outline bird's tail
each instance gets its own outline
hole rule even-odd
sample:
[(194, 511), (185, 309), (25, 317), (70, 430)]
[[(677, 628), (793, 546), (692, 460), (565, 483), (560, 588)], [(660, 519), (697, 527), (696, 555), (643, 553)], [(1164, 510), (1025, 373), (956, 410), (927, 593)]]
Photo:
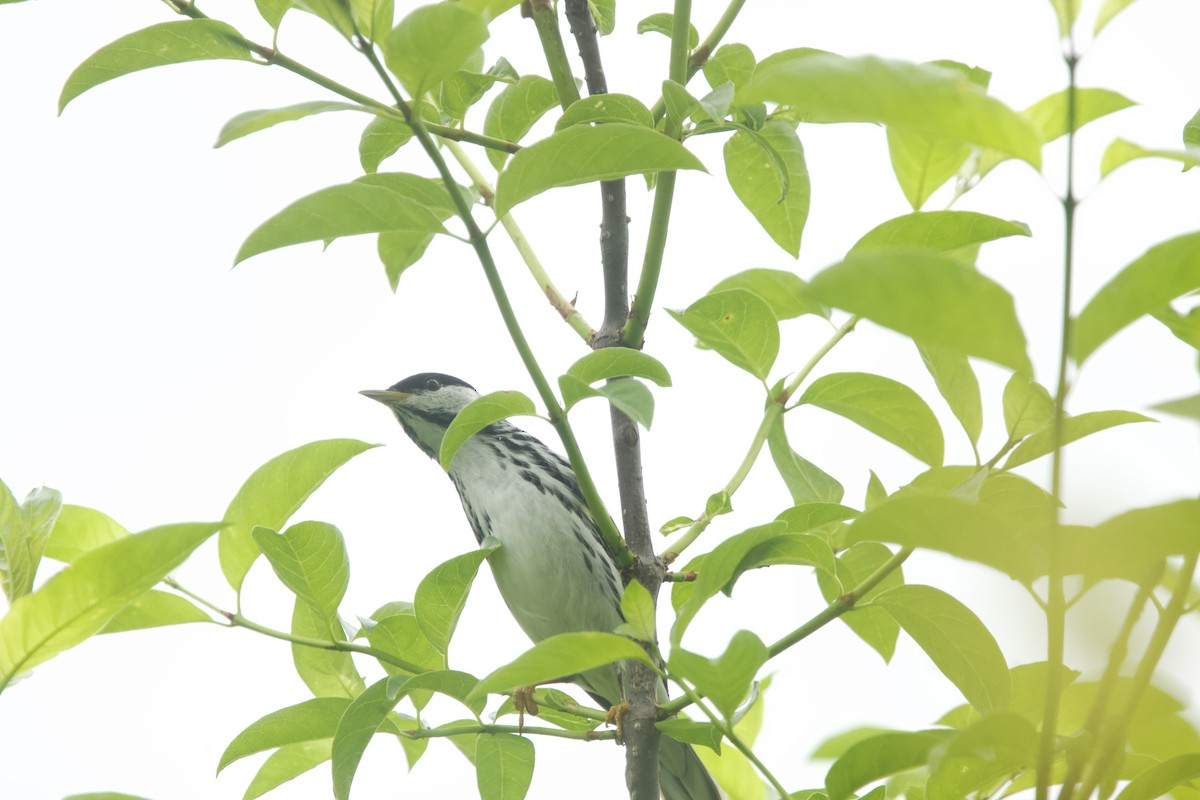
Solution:
[(664, 800), (721, 800), (721, 795), (714, 781), (691, 746), (673, 739), (663, 736), (660, 741), (659, 750), (659, 774), (660, 786)]

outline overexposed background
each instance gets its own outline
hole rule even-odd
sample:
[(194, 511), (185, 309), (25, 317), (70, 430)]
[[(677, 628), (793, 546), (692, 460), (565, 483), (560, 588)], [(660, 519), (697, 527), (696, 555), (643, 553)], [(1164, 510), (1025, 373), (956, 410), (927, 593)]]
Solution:
[[(301, 195), (360, 175), (356, 142), (367, 117), (350, 113), (323, 115), (211, 149), (222, 122), (243, 111), (329, 97), (292, 74), (245, 63), (209, 62), (140, 73), (97, 87), (56, 117), (57, 94), (71, 69), (97, 48), (131, 31), (174, 17), (153, 0), (42, 1), (0, 8), (0, 447), (0, 476), (18, 497), (42, 483), (62, 491), (67, 502), (99, 508), (133, 531), (168, 522), (217, 519), (246, 476), (267, 459), (310, 440), (345, 436), (385, 444), (342, 468), (295, 518), (333, 521), (347, 536), (353, 579), (342, 610), (349, 617), (411, 595), (422, 574), (473, 543), (450, 482), (410, 444), (385, 410), (356, 394), (426, 369), (454, 373), (485, 391), (514, 387), (533, 394), (469, 248), (442, 238), (391, 294), (369, 237), (284, 249), (229, 269), (239, 243), (259, 223)], [(242, 631), (192, 626), (95, 639), (45, 665), (0, 698), (0, 748), (5, 798), (51, 800), (74, 792), (115, 790), (162, 800), (240, 797), (262, 757), (245, 759), (214, 778), (217, 759), (229, 740), (253, 719), (306, 698), (285, 644)], [(1166, 162), (1136, 161), (1096, 186), (1098, 156), (1116, 134), (1152, 147), (1179, 148), (1181, 128), (1200, 105), (1200, 73), (1192, 57), (1200, 7), (1185, 0), (1141, 0), (1085, 48), (1080, 85), (1115, 88), (1141, 104), (1088, 127), (1080, 137), (1077, 309), (1117, 270), (1153, 243), (1199, 227), (1200, 178)], [(881, 128), (802, 126), (813, 185), (813, 206), (798, 264), (775, 247), (724, 185), (718, 136), (692, 143), (711, 174), (681, 174), (658, 307), (683, 308), (728, 273), (751, 267), (795, 268), (805, 278), (837, 259), (866, 229), (909, 210), (891, 175)], [(758, 57), (798, 45), (916, 60), (955, 59), (993, 70), (991, 93), (1020, 109), (1065, 85), (1053, 15), (1047, 0), (804, 0), (749, 3), (725, 41), (749, 43)], [(921, 727), (962, 699), (906, 639), (889, 667), (838, 623), (776, 660), (759, 754), (792, 790), (821, 784), (824, 769), (805, 758), (825, 735), (859, 724)], [(670, 367), (675, 387), (659, 391), (656, 424), (644, 444), (653, 522), (696, 512), (729, 477), (758, 423), (762, 394), (752, 378), (693, 346), (687, 332), (660, 313), (652, 322), (646, 349)], [(988, 245), (979, 266), (1014, 292), (1040, 381), (1053, 386), (1061, 270), (1061, 146), (1048, 150), (1046, 180), (1015, 160), (1002, 166), (956, 207), (1027, 221), (1035, 236)], [(1164, 417), (1161, 424), (1121, 427), (1070, 447), (1065, 494), (1069, 520), (1089, 524), (1128, 508), (1195, 495), (1200, 464), (1195, 425)], [(1135, 409), (1196, 392), (1195, 354), (1154, 322), (1141, 322), (1102, 348), (1077, 382), (1070, 410)], [(588, 185), (535, 198), (515, 212), (559, 286), (595, 325), (601, 320), (596, 189)], [(688, 639), (690, 648), (713, 655), (742, 626), (771, 642), (824, 605), (807, 570), (780, 568), (742, 580), (733, 599), (715, 601)], [(998, 574), (929, 553), (904, 565), (909, 581), (932, 583), (965, 600), (996, 634), (1012, 665), (1042, 658), (1040, 614), (1016, 584)], [(911, 457), (826, 413), (804, 408), (788, 424), (796, 447), (846, 484), (848, 504), (860, 504), (870, 465), (893, 490), (922, 469)], [(471, 796), (475, 778), (449, 743), (437, 741), (410, 775), (397, 744), (380, 739), (368, 751), (355, 784), (355, 798)], [(532, 798), (623, 796), (623, 753), (611, 745), (539, 742)], [(969, 458), (966, 440), (942, 405), (912, 346), (865, 323), (820, 368), (876, 371), (916, 386), (946, 422), (949, 463)], [(484, 572), (469, 600), (451, 656), (452, 666), (482, 675), (528, 646)], [(654, 101), (665, 70), (667, 39), (631, 33), (637, 18), (671, 8), (667, 2), (620, 5), (617, 34), (603, 41), (611, 89)], [(508, 286), (546, 372), (556, 376), (586, 350), (545, 302), (500, 233), (491, 238)], [(318, 21), (294, 11), (283, 24), (280, 43), (288, 54), (382, 98), (367, 64)], [(705, 547), (789, 506), (781, 481), (763, 464), (700, 543)], [(1067, 661), (1093, 671), (1106, 653), (1101, 628), (1117, 613), (1120, 591), (1102, 588), (1077, 611)], [(505, 55), (521, 72), (545, 72), (531, 22), (510, 14), (494, 26), (486, 60)], [(606, 497), (616, 503), (605, 408), (593, 401), (572, 414)], [(261, 562), (247, 579), (243, 611), (254, 620), (286, 629), (291, 599)], [(775, 375), (797, 369), (832, 330), (820, 319), (787, 322)], [(214, 539), (178, 573), (184, 584), (229, 608), (234, 602), (220, 575)], [(1187, 696), (1199, 643), (1195, 617), (1185, 621), (1165, 663), (1167, 685)], [(1002, 442), (1001, 369), (978, 365), (985, 392), (985, 453)], [(200, 7), (263, 42), (271, 37), (249, 1), (212, 0)], [(635, 267), (650, 210), (644, 183), (629, 180)], [(278, 798), (328, 797), (328, 766), (275, 792)], [(383, 168), (430, 173), (412, 145)], [(725, 4), (701, 0), (693, 13), (703, 36)], [(446, 721), (460, 709), (433, 704), (430, 718)], [(1039, 462), (1025, 472), (1040, 481), (1048, 469)], [(552, 442), (550, 428), (533, 422), (530, 429)], [(467, 125), (479, 130), (486, 100)], [(925, 207), (944, 206), (945, 189)]]

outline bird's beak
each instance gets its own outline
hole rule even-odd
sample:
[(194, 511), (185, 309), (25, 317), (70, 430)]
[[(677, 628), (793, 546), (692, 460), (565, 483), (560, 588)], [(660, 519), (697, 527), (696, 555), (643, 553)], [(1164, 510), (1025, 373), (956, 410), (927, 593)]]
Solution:
[(391, 406), (402, 403), (408, 399), (411, 395), (407, 393), (388, 390), (361, 390), (360, 394), (388, 406)]

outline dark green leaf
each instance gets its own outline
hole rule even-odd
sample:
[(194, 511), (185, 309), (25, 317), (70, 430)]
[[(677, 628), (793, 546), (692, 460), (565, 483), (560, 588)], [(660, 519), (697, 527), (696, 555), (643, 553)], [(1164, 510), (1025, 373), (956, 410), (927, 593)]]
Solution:
[(871, 604), (887, 611), (926, 653), (942, 673), (954, 683), (968, 700), (983, 713), (1008, 708), (1011, 692), (1009, 671), (1003, 655), (991, 634), (973, 612), (953, 597), (933, 587), (906, 583), (875, 595)]
[(445, 654), (479, 567), (487, 556), (494, 551), (495, 547), (486, 547), (457, 556), (438, 566), (421, 580), (414, 598), (414, 612), (421, 631), (440, 653)]
[(934, 748), (949, 738), (949, 732), (936, 730), (913, 732), (885, 732), (853, 744), (834, 762), (826, 776), (825, 783), (829, 793), (829, 800), (849, 800), (858, 788), (891, 775), (926, 764)]
[(154, 528), (139, 534), (124, 537), (82, 555), (69, 568), (54, 575), (36, 590), (14, 600), (0, 622), (0, 693), (17, 676), (80, 643), (99, 631), (122, 609), (177, 567), (201, 544), (213, 535), (221, 525), (213, 523), (183, 523)]
[(59, 98), (59, 113), (73, 99), (99, 84), (133, 72), (175, 63), (219, 59), (253, 60), (240, 33), (226, 23), (210, 19), (187, 19), (161, 23), (125, 36), (105, 46), (84, 60), (69, 76)]
[(802, 145), (793, 126), (781, 120), (770, 120), (758, 132), (738, 131), (725, 144), (724, 155), (727, 178), (737, 197), (778, 245), (794, 257), (798, 257), (803, 229), (808, 215), (810, 198), (810, 183)]
[(791, 319), (806, 314), (813, 314), (828, 318), (828, 310), (806, 295), (807, 283), (792, 272), (765, 268), (753, 268), (732, 275), (722, 280), (710, 290), (710, 294), (731, 289), (744, 289), (755, 293), (769, 305), (777, 320)]
[(1173, 299), (1200, 288), (1200, 232), (1177, 237), (1154, 247), (1125, 267), (1090, 300), (1074, 322), (1073, 353), (1076, 363), (1081, 363), (1113, 335), (1143, 315), (1156, 311)]
[(471, 693), (471, 697), (481, 697), (489, 693), (508, 691), (516, 687), (549, 682), (622, 660), (636, 660), (649, 663), (649, 657), (639, 644), (625, 637), (603, 632), (576, 632), (556, 635), (543, 640), (508, 664), (496, 670), (479, 682)]
[(242, 800), (253, 800), (271, 791), (279, 786), (329, 760), (331, 756), (332, 738), (284, 745), (270, 755), (258, 770), (243, 796)]
[(705, 295), (682, 312), (667, 309), (669, 314), (692, 333), (704, 345), (711, 348), (735, 365), (765, 381), (779, 350), (779, 337), (778, 324), (769, 305), (755, 294), (743, 289), (731, 289)]
[(738, 100), (741, 104), (768, 101), (786, 105), (826, 122), (873, 122), (1001, 150), (1040, 168), (1041, 139), (1026, 121), (955, 70), (943, 67), (884, 59), (873, 56), (847, 58), (831, 54), (815, 54), (760, 64)]
[(719, 712), (728, 720), (732, 719), (735, 712), (748, 693), (751, 683), (769, 656), (767, 648), (756, 635), (749, 631), (741, 630), (734, 635), (723, 654), (716, 659), (709, 659), (680, 648), (672, 648), (670, 660), (670, 670), (693, 684), (700, 693), (710, 699)]
[(418, 97), (435, 87), (461, 67), (467, 60), (489, 37), (484, 18), (456, 3), (439, 3), (419, 7), (410, 12), (381, 42), (387, 66), (401, 81), (412, 97)]
[(219, 761), (218, 773), (235, 761), (250, 755), (290, 744), (328, 739), (333, 736), (342, 716), (351, 703), (347, 698), (316, 698), (272, 712), (257, 720), (237, 735), (226, 748)]
[(494, 423), (515, 416), (531, 416), (536, 414), (533, 402), (525, 395), (516, 391), (498, 391), (476, 398), (460, 411), (451, 423), (443, 437), (439, 455), (439, 461), (443, 468), (449, 470), (455, 454), (464, 443), (481, 430)]
[(326, 112), (349, 110), (373, 113), (370, 109), (356, 104), (328, 101), (313, 101), (275, 109), (256, 110), (242, 113), (229, 120), (222, 128), (214, 147), (220, 147), (234, 140), (279, 124)]
[(306, 602), (322, 615), (335, 616), (348, 585), (349, 575), (349, 562), (342, 535), (336, 527), (324, 522), (309, 521), (296, 524), (280, 534), (263, 527), (256, 527), (252, 532), (253, 540), (266, 557), (282, 583), (300, 599)]
[(703, 73), (710, 87), (714, 89), (727, 83), (731, 83), (740, 90), (751, 78), (756, 64), (755, 58), (750, 48), (744, 44), (732, 43), (721, 46), (708, 58), (703, 67)]
[(496, 213), (502, 216), (518, 204), (551, 188), (614, 179), (635, 174), (647, 174), (665, 170), (693, 169), (704, 171), (702, 163), (678, 142), (654, 130), (633, 124), (613, 123), (593, 127), (581, 125), (565, 128), (523, 149), (513, 156), (497, 181), (495, 204)]
[(655, 127), (652, 114), (640, 100), (628, 95), (615, 93), (586, 96), (571, 104), (558, 119), (555, 126), (556, 130), (581, 124), (608, 122), (625, 122), (649, 128)]
[[(1060, 445), (1064, 445), (1103, 430), (1120, 425), (1138, 422), (1155, 422), (1156, 420), (1134, 412), (1114, 410), (1091, 412), (1063, 418)], [(1032, 434), (1013, 450), (1003, 465), (1005, 470), (1028, 462), (1052, 452), (1054, 445), (1054, 429), (1050, 426), (1041, 429)]]
[(475, 761), (477, 780), (481, 800), (522, 800), (525, 796), (533, 775), (535, 760), (534, 744), (528, 739), (517, 735), (500, 733), (480, 735), (476, 738)]
[(934, 414), (915, 392), (903, 384), (881, 376), (865, 373), (835, 373), (818, 379), (811, 384), (797, 402), (816, 406), (849, 419), (867, 430), (896, 445), (927, 464), (938, 466), (942, 464), (944, 445), (942, 432)]
[(926, 367), (934, 379), (939, 391), (967, 434), (973, 448), (977, 445), (982, 429), (983, 417), (982, 404), (978, 380), (966, 356), (950, 348), (926, 345), (917, 342), (917, 347)]
[(247, 572), (260, 552), (252, 537), (253, 528), (260, 525), (273, 530), (281, 529), (309, 496), (338, 468), (355, 456), (376, 446), (352, 439), (333, 439), (309, 443), (279, 455), (260, 467), (247, 479), (227, 508), (219, 540), (220, 563), (226, 579), (235, 590), (239, 590)]
[[(492, 102), (485, 117), (483, 130), (486, 135), (512, 142), (519, 142), (545, 113), (558, 105), (558, 96), (552, 81), (538, 75), (524, 75), (515, 83), (504, 88)], [(487, 158), (497, 170), (502, 168), (509, 154), (501, 150), (487, 149)]]
[(850, 311), (927, 344), (950, 347), (968, 355), (983, 358), (1027, 375), (1032, 373), (1023, 332), (1017, 319), (1012, 296), (1001, 286), (982, 275), (968, 265), (948, 257), (916, 250), (872, 251), (856, 254), (818, 274), (809, 284), (810, 294), (818, 301)]
[[(838, 556), (836, 564), (836, 575), (818, 572), (817, 579), (824, 599), (830, 603), (852, 590), (893, 557), (893, 553), (886, 547), (876, 542), (860, 542), (849, 547)], [(840, 618), (862, 641), (879, 653), (887, 664), (892, 659), (901, 626), (886, 612), (868, 604), (857, 606)], [(904, 583), (902, 568), (897, 567), (872, 590), (872, 595)], [(865, 599), (859, 596), (856, 601)]]
[[(669, 13), (657, 13), (649, 16), (640, 21), (637, 26), (637, 33), (654, 32), (660, 33), (670, 38), (673, 30), (673, 15)], [(695, 49), (699, 43), (699, 35), (694, 25), (689, 24), (687, 48), (691, 50)]]
[(1026, 224), (974, 212), (958, 211), (938, 211), (934, 212), (919, 212), (896, 217), (879, 225), (860, 238), (849, 253), (855, 254), (875, 249), (920, 247), (931, 249), (948, 256), (959, 249), (1011, 236), (1030, 236), (1030, 230)]
[(783, 416), (779, 416), (772, 425), (768, 435), (768, 444), (772, 458), (796, 505), (807, 503), (840, 503), (844, 494), (843, 487), (838, 481), (815, 465), (805, 459), (791, 447), (787, 437)]
[(188, 623), (213, 621), (209, 615), (184, 597), (159, 590), (151, 589), (135, 599), (108, 622), (100, 632), (106, 634)]

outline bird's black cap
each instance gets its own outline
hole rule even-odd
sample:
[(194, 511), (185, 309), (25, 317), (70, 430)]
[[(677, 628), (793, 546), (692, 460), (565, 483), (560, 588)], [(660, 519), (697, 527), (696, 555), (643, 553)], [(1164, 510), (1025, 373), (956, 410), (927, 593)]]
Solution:
[(446, 374), (429, 372), (416, 374), (403, 379), (389, 388), (392, 391), (411, 394), (434, 391), (445, 386), (461, 386), (475, 391), (473, 387), (460, 379)]

